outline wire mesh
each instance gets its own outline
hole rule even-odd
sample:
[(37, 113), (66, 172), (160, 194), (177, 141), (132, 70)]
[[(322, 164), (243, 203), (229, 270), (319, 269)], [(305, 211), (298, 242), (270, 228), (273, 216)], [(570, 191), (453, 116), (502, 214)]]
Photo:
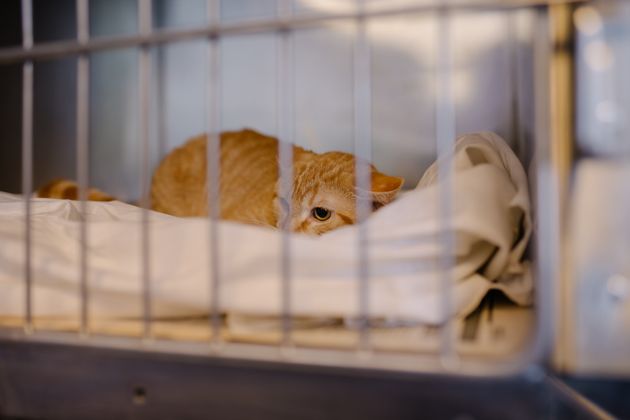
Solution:
[[(154, 45), (196, 38), (206, 38), (208, 59), (207, 100), (207, 173), (210, 307), (209, 314), (210, 341), (215, 345), (221, 341), (222, 316), (221, 295), (220, 214), (221, 98), (221, 38), (231, 35), (273, 31), (278, 34), (277, 67), (277, 128), (279, 135), (279, 195), (286, 204), (286, 215), (282, 222), (280, 270), (281, 316), (281, 343), (285, 348), (293, 345), (292, 267), (290, 226), (292, 206), (291, 195), (293, 174), (294, 110), (294, 49), (291, 31), (312, 26), (324, 26), (334, 20), (350, 20), (356, 25), (353, 53), (354, 135), (353, 146), (356, 158), (355, 176), (357, 189), (369, 192), (372, 154), (372, 63), (369, 25), (370, 19), (412, 13), (436, 12), (437, 17), (435, 78), (436, 82), (435, 110), (436, 144), (439, 158), (440, 211), (443, 230), (441, 268), (441, 310), (450, 317), (453, 305), (451, 269), (454, 265), (455, 239), (449, 229), (455, 199), (452, 195), (453, 163), (449, 157), (454, 147), (456, 121), (452, 75), (451, 12), (456, 6), (418, 6), (376, 10), (369, 9), (359, 0), (355, 12), (315, 16), (294, 16), (292, 1), (279, 1), (277, 19), (261, 22), (221, 23), (220, 1), (207, 0), (208, 23), (200, 28), (157, 31), (152, 30), (152, 0), (138, 0), (138, 36), (104, 39), (90, 39), (88, 0), (77, 0), (77, 40), (34, 47), (32, 36), (32, 6), (30, 0), (22, 0), (23, 46), (19, 50), (0, 50), (0, 63), (23, 62), (23, 77), (22, 188), (25, 195), (25, 326), (29, 331), (33, 325), (31, 256), (31, 202), (28, 192), (32, 190), (33, 61), (77, 55), (77, 169), (81, 215), (80, 246), (80, 332), (89, 333), (89, 278), (87, 189), (89, 184), (89, 152), (90, 52), (132, 46), (138, 48), (139, 135), (141, 150), (141, 238), (142, 334), (144, 338), (152, 337), (152, 302), (149, 194), (151, 178), (150, 157), (151, 153), (150, 104), (152, 99), (151, 84), (151, 49)], [(358, 351), (372, 351), (370, 333), (370, 265), (369, 232), (364, 222), (371, 210), (371, 202), (357, 198), (356, 209), (359, 225), (357, 237), (357, 285)], [(454, 324), (449, 320), (441, 330), (440, 358), (447, 369), (458, 363)], [(484, 10), (498, 5), (479, 1), (457, 9)], [(542, 137), (547, 130), (542, 124), (537, 135)], [(500, 7), (523, 7), (520, 3)], [(544, 88), (537, 93), (544, 98)], [(539, 3), (530, 1), (526, 6)]]

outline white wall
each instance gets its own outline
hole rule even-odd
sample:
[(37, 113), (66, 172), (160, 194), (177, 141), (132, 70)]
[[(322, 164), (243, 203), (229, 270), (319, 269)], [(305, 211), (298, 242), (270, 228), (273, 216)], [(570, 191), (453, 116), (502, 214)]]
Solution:
[[(409, 186), (415, 184), (428, 164), (435, 158), (434, 64), (436, 51), (436, 16), (426, 15), (385, 19), (369, 24), (369, 36), (372, 43), (373, 159), (382, 171), (406, 177)], [(451, 22), (451, 35), (454, 60), (453, 85), (456, 104), (456, 133), (492, 129), (515, 143), (515, 133), (526, 132), (531, 121), (531, 90), (528, 86), (531, 75), (531, 51), (529, 44), (531, 16), (525, 11), (517, 20), (509, 20), (506, 14), (494, 13), (456, 15)], [(336, 150), (352, 151), (354, 123), (353, 62), (354, 25), (347, 23), (325, 28), (300, 31), (294, 34), (295, 106), (295, 140), (299, 144), (317, 151)], [(136, 58), (133, 51), (102, 53), (93, 63), (93, 180), (100, 186), (123, 198), (137, 198), (139, 157), (137, 145)], [(206, 116), (207, 47), (203, 40), (167, 45), (155, 51), (154, 134), (154, 160), (189, 137), (205, 130)], [(222, 125), (227, 130), (251, 127), (272, 135), (276, 135), (276, 82), (278, 37), (274, 34), (229, 37), (222, 40)], [(156, 20), (161, 26), (172, 27), (203, 24), (205, 13), (205, 0), (168, 1), (156, 2)], [(136, 18), (133, 3), (117, 0), (115, 4), (101, 1), (103, 9), (93, 11), (95, 29), (103, 31), (112, 24), (126, 30)], [(240, 0), (223, 2), (222, 19), (230, 21), (274, 16), (274, 1)], [(303, 1), (299, 10), (313, 12), (315, 4), (333, 8), (335, 3)], [(158, 98), (163, 99), (163, 107), (157, 108)], [(512, 41), (509, 35), (509, 25), (513, 26)], [(524, 126), (515, 129), (516, 119)]]

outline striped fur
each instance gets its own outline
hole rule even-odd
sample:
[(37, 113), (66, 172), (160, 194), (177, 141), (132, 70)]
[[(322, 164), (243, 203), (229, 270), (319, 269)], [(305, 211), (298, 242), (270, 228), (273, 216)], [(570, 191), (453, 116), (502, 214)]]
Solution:
[[(79, 200), (79, 188), (77, 183), (73, 181), (64, 179), (55, 179), (36, 191), (36, 196), (42, 198), (51, 198), (60, 199)], [(87, 199), (91, 201), (110, 201), (115, 200), (115, 198), (95, 188), (89, 188), (87, 192)]]
[[(278, 140), (248, 129), (236, 132), (226, 132), (221, 135), (220, 152), (221, 175), (219, 182), (219, 205), (221, 218), (252, 224), (279, 227), (281, 218), (292, 231), (319, 234), (356, 221), (355, 202), (358, 195), (355, 186), (355, 158), (351, 154), (339, 152), (318, 154), (293, 145), (293, 172), (290, 219), (285, 219), (286, 207), (278, 197)], [(169, 154), (158, 167), (154, 175), (151, 193), (152, 206), (155, 210), (178, 216), (206, 216), (208, 212), (208, 201), (206, 178), (206, 137), (202, 135), (192, 139)], [(391, 201), (402, 186), (403, 179), (384, 175), (371, 166), (372, 180), (372, 191), (367, 193), (376, 208)], [(325, 221), (316, 220), (311, 213), (315, 207), (322, 207), (332, 210), (332, 217)]]
[[(320, 234), (356, 221), (355, 202), (359, 196), (367, 196), (375, 209), (393, 200), (403, 183), (403, 179), (382, 174), (371, 165), (372, 190), (359, 195), (355, 186), (355, 159), (353, 155), (341, 152), (331, 152), (318, 154), (293, 145), (293, 173), (290, 218), (287, 212), (288, 204), (278, 197), (278, 140), (247, 129), (236, 132), (226, 132), (221, 135), (220, 150), (219, 208), (221, 219), (278, 228), (282, 221), (293, 231), (315, 234)], [(181, 217), (204, 217), (208, 215), (208, 187), (206, 182), (207, 164), (207, 140), (205, 134), (191, 139), (181, 147), (175, 149), (164, 158), (154, 173), (151, 188), (151, 208), (157, 211)], [(67, 180), (55, 180), (37, 191), (37, 197), (77, 200), (78, 195), (77, 183)], [(115, 199), (100, 190), (89, 188), (88, 199), (95, 201), (109, 201)], [(314, 207), (322, 207), (331, 210), (331, 218), (325, 221), (317, 220), (313, 215)]]

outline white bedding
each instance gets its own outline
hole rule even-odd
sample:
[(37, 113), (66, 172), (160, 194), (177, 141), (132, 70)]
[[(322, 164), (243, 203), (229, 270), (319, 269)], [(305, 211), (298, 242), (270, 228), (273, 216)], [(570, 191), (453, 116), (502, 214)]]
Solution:
[[(446, 227), (442, 225), (435, 165), (426, 172), (418, 187), (372, 215), (367, 223), (370, 241), (369, 309), (374, 317), (439, 323), (454, 315), (462, 315), (471, 311), (491, 287), (501, 289), (518, 304), (530, 305), (533, 286), (528, 263), (520, 262), (531, 232), (530, 209), (526, 179), (522, 166), (504, 141), (492, 133), (476, 133), (458, 138), (454, 160), (455, 168), (452, 219)], [(92, 317), (133, 318), (142, 316), (142, 289), (140, 209), (120, 202), (103, 203), (91, 202), (88, 206), (89, 309)], [(160, 317), (202, 315), (208, 312), (210, 298), (209, 221), (204, 219), (184, 219), (150, 212), (150, 271), (153, 316)], [(77, 317), (79, 313), (79, 273), (80, 215), (78, 203), (64, 200), (32, 199), (32, 247), (33, 308), (35, 317)], [(351, 317), (357, 315), (357, 226), (350, 226), (319, 237), (291, 235), (292, 309), (297, 315)], [(281, 235), (276, 230), (221, 221), (218, 225), (220, 238), (221, 307), (225, 312), (258, 315), (277, 315), (281, 307), (280, 271)], [(22, 316), (24, 309), (24, 198), (0, 192), (0, 316)], [(441, 284), (447, 278), (439, 268), (444, 229), (449, 229), (456, 238), (453, 298), (452, 313), (446, 313), (441, 306)]]

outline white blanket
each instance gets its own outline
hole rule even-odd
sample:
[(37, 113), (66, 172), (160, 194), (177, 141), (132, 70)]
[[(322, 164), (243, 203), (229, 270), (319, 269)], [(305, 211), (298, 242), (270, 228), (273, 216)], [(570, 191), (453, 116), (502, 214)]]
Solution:
[[(367, 222), (369, 241), (369, 309), (372, 317), (439, 323), (454, 315), (462, 315), (472, 310), (490, 288), (501, 289), (518, 304), (530, 305), (533, 286), (528, 264), (521, 262), (531, 231), (530, 210), (526, 177), (521, 164), (503, 140), (490, 132), (462, 136), (457, 141), (454, 163), (452, 219), (446, 223), (440, 216), (439, 186), (436, 182), (436, 164), (428, 169), (417, 188), (372, 215)], [(91, 317), (122, 318), (140, 317), (142, 312), (141, 209), (121, 202), (102, 203), (92, 202), (88, 204), (88, 255), (89, 309)], [(150, 211), (150, 271), (152, 311), (156, 318), (207, 314), (210, 300), (209, 220), (197, 218), (182, 219)], [(357, 226), (349, 226), (319, 237), (290, 235), (292, 309), (298, 316), (356, 317), (358, 309), (358, 277)], [(64, 200), (32, 199), (32, 267), (34, 316), (78, 317), (80, 273), (80, 215), (78, 203)], [(220, 221), (218, 225), (219, 239), (220, 304), (223, 311), (242, 314), (277, 315), (281, 307), (281, 233), (271, 229)], [(22, 316), (24, 312), (25, 219), (23, 198), (0, 192), (0, 316)], [(455, 236), (454, 268), (446, 274), (440, 269), (441, 253), (445, 251), (443, 236), (445, 228)], [(453, 281), (451, 312), (447, 313), (442, 306), (442, 284), (450, 277)]]

